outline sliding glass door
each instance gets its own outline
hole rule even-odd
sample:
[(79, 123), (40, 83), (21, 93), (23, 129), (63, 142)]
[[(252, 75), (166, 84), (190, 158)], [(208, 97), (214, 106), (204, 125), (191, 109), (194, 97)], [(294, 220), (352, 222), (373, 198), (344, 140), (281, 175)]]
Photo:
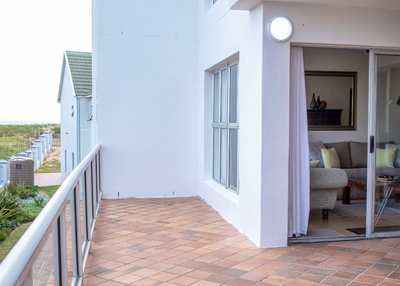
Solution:
[(367, 237), (400, 235), (400, 53), (394, 52), (376, 51), (370, 50), (369, 111), (369, 144), (367, 194), (367, 226), (366, 233)]

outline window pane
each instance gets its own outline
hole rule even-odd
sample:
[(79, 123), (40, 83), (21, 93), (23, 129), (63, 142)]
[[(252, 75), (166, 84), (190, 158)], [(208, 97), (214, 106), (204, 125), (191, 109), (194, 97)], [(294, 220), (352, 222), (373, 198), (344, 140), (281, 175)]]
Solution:
[(213, 178), (217, 180), (218, 181), (220, 181), (220, 138), (219, 133), (220, 135), (220, 130), (218, 129), (213, 129)]
[(226, 129), (221, 129), (221, 150), (220, 148), (221, 156), (221, 172), (220, 176), (221, 178), (220, 182), (224, 185), (227, 185), (227, 148), (228, 130)]
[(213, 109), (213, 121), (215, 122), (219, 122), (219, 112), (220, 108), (219, 101), (219, 83), (220, 73), (216, 73), (215, 75), (214, 73), (214, 90)]
[(230, 67), (230, 100), (229, 105), (230, 103), (229, 112), (229, 122), (232, 123), (236, 123), (238, 122), (237, 115), (237, 85), (238, 67), (237, 65)]
[(229, 132), (229, 188), (235, 191), (237, 191), (238, 187), (238, 130), (236, 129), (230, 129)]
[(221, 108), (221, 115), (220, 122), (226, 123), (227, 121), (227, 106), (228, 98), (227, 79), (227, 70), (223, 70), (221, 73), (221, 104), (220, 102)]

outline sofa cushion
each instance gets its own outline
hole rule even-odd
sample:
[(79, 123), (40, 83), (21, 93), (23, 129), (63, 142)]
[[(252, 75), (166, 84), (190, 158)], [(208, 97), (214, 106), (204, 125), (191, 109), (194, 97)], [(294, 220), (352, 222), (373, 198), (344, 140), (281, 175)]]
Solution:
[(349, 146), (350, 144), (350, 149), (351, 167), (354, 168), (365, 168), (367, 167), (368, 149), (368, 144), (364, 142), (356, 142), (350, 141)]
[(400, 145), (390, 144), (386, 144), (386, 146), (387, 150), (389, 148), (397, 148), (396, 155), (395, 153), (394, 166), (396, 168), (400, 168)]
[(317, 160), (315, 161), (310, 160), (310, 162), (309, 160), (310, 168), (318, 168), (318, 165), (320, 161)]
[(389, 144), (395, 144), (395, 142), (393, 141), (389, 141), (385, 142), (379, 142), (376, 144), (376, 148), (385, 149), (386, 145)]
[(337, 153), (335, 149), (333, 148), (329, 149), (323, 148), (321, 150), (324, 166), (326, 168), (340, 168), (340, 161)]
[(335, 189), (342, 188), (346, 186), (348, 181), (347, 175), (345, 171), (341, 169), (330, 169), (318, 168), (310, 169), (310, 190)]
[(318, 166), (318, 168), (323, 168), (323, 162), (321, 153), (321, 149), (326, 147), (325, 146), (321, 141), (320, 141), (316, 141), (318, 142), (309, 142), (309, 158), (314, 161), (317, 160), (319, 161)]
[(336, 151), (338, 155), (340, 163), (340, 167), (343, 168), (351, 168), (350, 153), (349, 142), (345, 141), (346, 142), (326, 143), (325, 142), (325, 147), (328, 149), (334, 148)]
[(377, 168), (381, 167), (385, 167), (394, 168), (394, 160), (397, 148), (382, 149), (378, 148), (376, 150), (376, 166)]

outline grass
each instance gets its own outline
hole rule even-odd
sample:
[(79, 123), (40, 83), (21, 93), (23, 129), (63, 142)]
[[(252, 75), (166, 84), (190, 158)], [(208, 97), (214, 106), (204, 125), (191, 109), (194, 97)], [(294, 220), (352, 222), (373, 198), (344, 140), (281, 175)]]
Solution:
[[(58, 130), (59, 133), (60, 125), (58, 124), (48, 124), (44, 125), (36, 124), (31, 124), (29, 125), (0, 125), (0, 159), (7, 160), (9, 156), (15, 155), (17, 157), (18, 153), (26, 151), (33, 144), (35, 139), (37, 139), (39, 134), (46, 130)], [(31, 138), (31, 142), (29, 142), (29, 138)]]
[(61, 185), (53, 185), (55, 186), (38, 187), (38, 192), (40, 193), (44, 193), (51, 198), (52, 198), (52, 197), (56, 192), (60, 186)]
[(35, 171), (35, 173), (60, 173), (61, 171), (61, 163), (59, 160), (55, 160), (54, 158), (54, 160), (47, 162), (40, 166), (38, 170)]
[(0, 244), (0, 262), (2, 261), (11, 250), (18, 241), (23, 234), (27, 229), (30, 226), (31, 222), (23, 224), (21, 224), (11, 235), (7, 237), (7, 239)]
[[(1, 243), (0, 244), (0, 263), (10, 251), (15, 244), (17, 243), (20, 238), (25, 232), (30, 225), (32, 223), (30, 222), (22, 224), (13, 232)], [(58, 185), (53, 185), (55, 186), (38, 187), (38, 193), (45, 194), (51, 198), (56, 192), (60, 186)], [(34, 206), (30, 206), (32, 207), (27, 210), (32, 215), (37, 212), (36, 216), (35, 217), (31, 217), (32, 220), (37, 216), (41, 209), (40, 209), (38, 213), (38, 207)]]

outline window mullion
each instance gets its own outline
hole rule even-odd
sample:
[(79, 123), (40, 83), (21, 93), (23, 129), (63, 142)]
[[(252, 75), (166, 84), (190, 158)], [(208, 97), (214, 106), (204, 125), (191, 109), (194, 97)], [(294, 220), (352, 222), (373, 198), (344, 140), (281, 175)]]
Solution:
[[(222, 103), (221, 105), (222, 91), (222, 71), (219, 71), (219, 93), (218, 97), (219, 103), (219, 109), (218, 123), (220, 124), (221, 122), (221, 111)], [(219, 159), (218, 157), (219, 163), (219, 170), (220, 168), (219, 175), (219, 181), (221, 184), (222, 168), (221, 160), (222, 152), (221, 147), (222, 135), (222, 131), (220, 126), (219, 127), (219, 142), (221, 142), (217, 145), (219, 145)]]
[(229, 164), (230, 158), (229, 159), (230, 152), (229, 154), (230, 149), (229, 146), (230, 136), (229, 131), (230, 113), (230, 77), (231, 71), (230, 73), (230, 68), (228, 65), (227, 70), (227, 146), (226, 167), (226, 187), (229, 188), (229, 179), (230, 181), (229, 174)]

